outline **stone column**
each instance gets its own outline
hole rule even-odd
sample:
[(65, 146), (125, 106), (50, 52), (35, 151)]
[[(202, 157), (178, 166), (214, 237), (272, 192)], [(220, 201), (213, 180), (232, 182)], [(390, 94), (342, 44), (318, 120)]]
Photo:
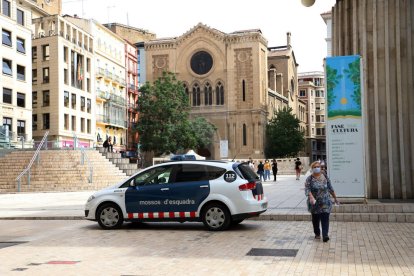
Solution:
[(332, 12), (333, 18), (333, 56), (350, 55), (361, 55), (363, 60), (363, 80), (361, 84), (365, 96), (363, 105), (365, 109), (365, 145), (367, 177), (366, 181), (368, 198), (414, 199), (414, 96), (413, 92), (414, 66), (414, 43), (413, 39), (414, 23), (414, 0), (409, 0), (337, 0)]

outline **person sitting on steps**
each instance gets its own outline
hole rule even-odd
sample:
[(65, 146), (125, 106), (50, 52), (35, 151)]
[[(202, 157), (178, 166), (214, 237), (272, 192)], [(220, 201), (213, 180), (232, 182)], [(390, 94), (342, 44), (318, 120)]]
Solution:
[(111, 137), (110, 137), (104, 141), (103, 146), (107, 152), (113, 152), (113, 145), (111, 139)]

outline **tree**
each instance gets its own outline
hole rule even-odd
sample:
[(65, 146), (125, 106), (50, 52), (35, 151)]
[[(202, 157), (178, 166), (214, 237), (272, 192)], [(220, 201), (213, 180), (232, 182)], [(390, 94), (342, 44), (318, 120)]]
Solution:
[(190, 121), (189, 116), (190, 107), (188, 97), (184, 90), (183, 84), (177, 80), (174, 74), (170, 72), (163, 72), (162, 76), (156, 80), (153, 84), (147, 83), (140, 89), (141, 93), (138, 110), (140, 114), (137, 129), (140, 134), (140, 142), (142, 151), (153, 151), (155, 155), (159, 155), (163, 153), (170, 152), (174, 153), (180, 150), (202, 147), (208, 145), (215, 130), (214, 126), (207, 122), (204, 118), (200, 118)]
[(207, 148), (211, 143), (213, 138), (214, 132), (215, 132), (217, 128), (212, 124), (205, 120), (205, 118), (201, 117), (196, 117), (191, 121), (192, 129), (194, 133), (195, 139), (196, 137), (197, 148)]
[(187, 96), (181, 83), (176, 79), (175, 75), (169, 72), (164, 72), (162, 76), (156, 80), (153, 84), (147, 82), (141, 89), (141, 97), (140, 95), (138, 110), (140, 114), (137, 129), (140, 134), (140, 142), (142, 151), (153, 151), (157, 155), (167, 152), (174, 152), (178, 149), (191, 147), (195, 145), (195, 140), (192, 136), (191, 127), (188, 118), (190, 109)]
[(266, 141), (265, 154), (268, 159), (272, 157), (279, 158), (292, 157), (297, 156), (298, 152), (303, 149), (304, 143), (304, 134), (299, 128), (299, 120), (292, 113), (292, 108), (286, 108), (286, 107), (281, 110), (275, 112), (273, 118), (269, 122), (266, 129)]

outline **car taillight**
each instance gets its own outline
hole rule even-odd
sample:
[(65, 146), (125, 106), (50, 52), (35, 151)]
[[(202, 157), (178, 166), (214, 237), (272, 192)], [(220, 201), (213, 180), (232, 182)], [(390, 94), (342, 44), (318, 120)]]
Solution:
[(250, 183), (243, 184), (239, 186), (239, 190), (241, 191), (252, 190), (256, 188), (256, 183), (254, 182), (248, 182)]

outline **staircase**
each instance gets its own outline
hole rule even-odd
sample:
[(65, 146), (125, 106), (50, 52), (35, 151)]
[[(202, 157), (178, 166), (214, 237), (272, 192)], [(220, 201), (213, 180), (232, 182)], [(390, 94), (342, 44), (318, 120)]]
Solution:
[(130, 162), (129, 158), (123, 158), (120, 153), (116, 153), (106, 152), (104, 148), (100, 147), (101, 148), (97, 148), (98, 151), (121, 170), (127, 175), (130, 176), (138, 172), (138, 165), (135, 163), (130, 163)]
[[(21, 183), (21, 192), (58, 191), (69, 191), (98, 190), (117, 183), (125, 179), (128, 176), (98, 152), (94, 150), (86, 151), (88, 157), (93, 168), (93, 179), (92, 183), (88, 183), (89, 171), (87, 163), (81, 165), (81, 150), (42, 150), (40, 154), (40, 161), (38, 165), (36, 160), (31, 170), (30, 183), (28, 187), (27, 176), (23, 177)], [(34, 151), (13, 151), (0, 158), (0, 193), (11, 192), (18, 192), (18, 185), (15, 179), (28, 164), (33, 156)]]

